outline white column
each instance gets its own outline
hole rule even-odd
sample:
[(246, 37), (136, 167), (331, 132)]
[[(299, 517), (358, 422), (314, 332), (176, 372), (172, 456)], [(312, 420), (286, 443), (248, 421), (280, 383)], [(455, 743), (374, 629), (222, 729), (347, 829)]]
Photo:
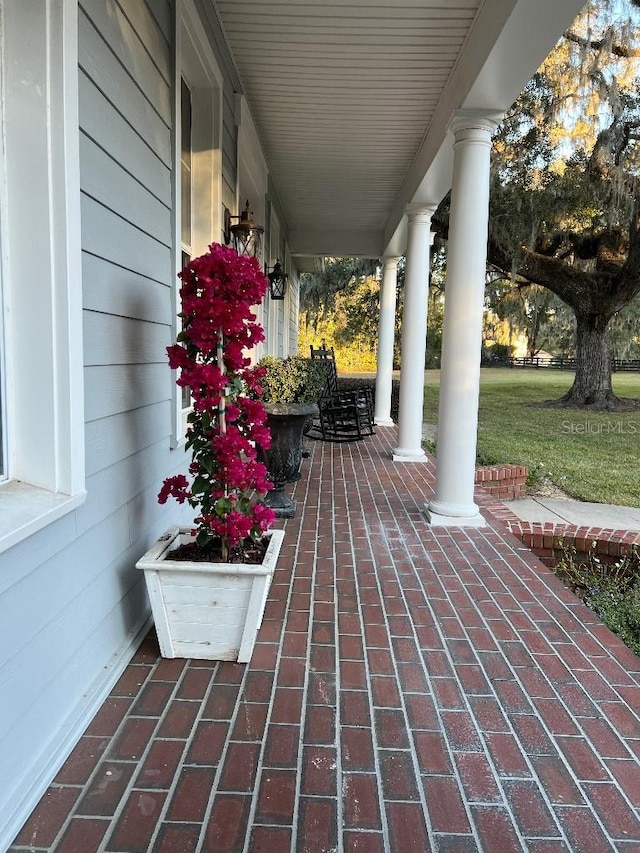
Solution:
[(483, 526), (485, 522), (474, 501), (474, 489), (481, 351), (488, 223), (489, 180), (491, 136), (498, 123), (498, 116), (462, 110), (454, 119), (451, 126), (454, 136), (454, 159), (449, 228), (439, 406), (435, 497), (427, 507), (427, 516), (433, 525)]
[(374, 421), (377, 426), (393, 426), (391, 415), (392, 383), (395, 327), (397, 279), (397, 270), (400, 257), (382, 257), (383, 265), (382, 279), (380, 287), (380, 307), (378, 331), (378, 342)]
[(393, 461), (416, 462), (426, 462), (426, 456), (422, 447), (422, 436), (427, 319), (428, 285), (432, 237), (430, 231), (431, 219), (436, 206), (411, 205), (407, 208), (408, 220), (408, 231), (404, 291), (399, 412), (398, 421), (398, 447), (393, 450)]

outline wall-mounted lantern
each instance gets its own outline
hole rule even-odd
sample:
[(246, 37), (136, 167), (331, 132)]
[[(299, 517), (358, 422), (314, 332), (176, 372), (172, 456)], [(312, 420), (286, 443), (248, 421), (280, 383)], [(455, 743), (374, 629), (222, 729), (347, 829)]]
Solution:
[[(252, 218), (252, 212), (247, 199), (245, 208), (239, 216), (232, 215), (225, 206), (224, 213), (224, 238), (226, 244), (232, 243), (235, 250), (239, 255), (246, 255), (254, 257), (260, 257), (262, 249), (262, 239), (264, 231), (264, 227), (255, 223)], [(232, 225), (232, 219), (240, 219), (236, 224)]]
[(265, 264), (265, 272), (269, 281), (269, 289), (271, 299), (276, 300), (284, 300), (286, 292), (287, 282), (288, 277), (282, 268), (280, 261), (277, 258), (276, 263), (271, 271), (267, 272), (269, 268)]

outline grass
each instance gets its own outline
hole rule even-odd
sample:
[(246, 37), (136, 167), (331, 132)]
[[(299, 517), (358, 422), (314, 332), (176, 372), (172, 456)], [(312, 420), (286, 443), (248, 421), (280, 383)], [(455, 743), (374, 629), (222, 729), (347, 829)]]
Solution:
[[(640, 411), (629, 413), (605, 413), (563, 409), (545, 409), (534, 405), (561, 396), (571, 385), (573, 374), (567, 371), (488, 369), (482, 369), (478, 435), (478, 464), (496, 464), (509, 463), (527, 465), (533, 481), (547, 478), (573, 497), (585, 501), (640, 506)], [(424, 420), (437, 423), (439, 371), (426, 371)], [(640, 374), (614, 374), (614, 392), (621, 397), (640, 398)]]

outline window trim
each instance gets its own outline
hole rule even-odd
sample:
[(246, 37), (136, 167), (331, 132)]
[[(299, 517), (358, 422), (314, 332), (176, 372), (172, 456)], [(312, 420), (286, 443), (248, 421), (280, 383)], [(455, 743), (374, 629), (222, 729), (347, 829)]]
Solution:
[[(174, 93), (174, 170), (173, 193), (174, 223), (174, 262), (175, 276), (172, 289), (174, 325), (172, 332), (174, 341), (179, 327), (179, 282), (176, 276), (181, 269), (182, 238), (181, 219), (181, 82), (183, 77), (191, 92), (192, 112), (192, 139), (196, 144), (197, 155), (192, 157), (192, 182), (196, 187), (210, 187), (210, 196), (205, 199), (192, 193), (192, 233), (191, 244), (192, 258), (204, 253), (212, 241), (220, 240), (222, 236), (222, 98), (224, 78), (215, 60), (193, 0), (184, 0), (179, 4), (175, 4), (175, 27), (176, 37), (174, 78), (176, 82)], [(187, 410), (182, 408), (181, 389), (172, 382), (172, 409), (173, 415), (171, 448), (184, 447)], [(210, 151), (202, 142), (210, 139)]]
[(18, 0), (0, 0), (2, 39), (0, 58), (2, 129), (0, 160), (1, 256), (5, 382), (6, 471), (8, 479), (1, 485), (0, 547), (3, 551), (80, 505), (85, 500), (84, 403), (78, 77), (78, 9), (76, 0), (47, 0), (42, 4), (25, 4)]

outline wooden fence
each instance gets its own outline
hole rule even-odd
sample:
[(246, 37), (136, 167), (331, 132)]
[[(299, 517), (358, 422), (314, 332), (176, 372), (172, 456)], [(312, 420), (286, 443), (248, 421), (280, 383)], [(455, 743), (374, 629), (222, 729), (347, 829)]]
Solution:
[[(527, 368), (540, 369), (576, 370), (576, 359), (558, 356), (550, 357), (534, 356), (536, 357), (512, 357), (501, 359), (482, 358), (482, 366), (491, 367)], [(612, 359), (612, 372), (640, 372), (640, 359), (631, 359), (627, 360), (617, 359)]]

